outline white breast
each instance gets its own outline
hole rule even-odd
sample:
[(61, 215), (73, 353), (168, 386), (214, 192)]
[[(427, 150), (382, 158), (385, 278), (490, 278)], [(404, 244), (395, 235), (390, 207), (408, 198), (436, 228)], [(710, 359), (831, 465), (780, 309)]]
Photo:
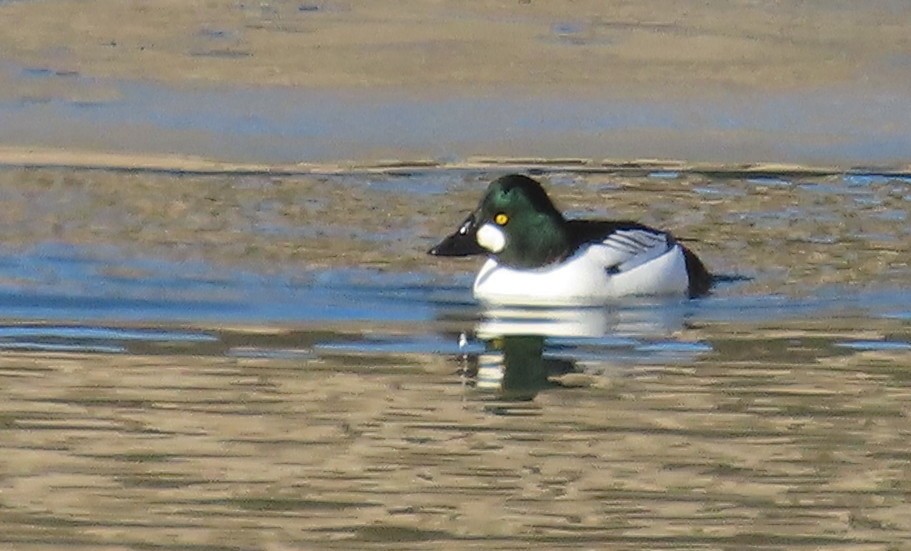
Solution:
[(483, 265), (474, 282), (473, 292), (476, 299), (493, 304), (538, 305), (583, 305), (602, 304), (619, 297), (651, 295), (685, 295), (689, 286), (683, 250), (676, 244), (657, 252), (649, 246), (648, 254), (618, 255), (616, 243), (606, 242), (585, 247), (564, 262), (540, 269), (520, 270), (498, 265), (495, 259), (490, 259)]

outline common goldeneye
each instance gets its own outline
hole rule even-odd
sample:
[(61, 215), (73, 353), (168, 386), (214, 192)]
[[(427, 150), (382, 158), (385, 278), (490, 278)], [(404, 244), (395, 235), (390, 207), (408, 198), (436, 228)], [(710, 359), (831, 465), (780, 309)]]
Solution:
[(492, 181), (476, 210), (469, 215), (457, 230), (427, 252), (432, 255), (449, 256), (487, 255), (488, 259), (476, 277), (473, 287), (474, 296), (483, 302), (497, 304), (555, 305), (600, 304), (619, 297), (650, 295), (676, 295), (694, 297), (706, 294), (712, 283), (712, 277), (697, 256), (667, 233), (636, 222), (623, 221), (567, 220), (554, 205), (539, 182), (523, 175), (507, 175)]

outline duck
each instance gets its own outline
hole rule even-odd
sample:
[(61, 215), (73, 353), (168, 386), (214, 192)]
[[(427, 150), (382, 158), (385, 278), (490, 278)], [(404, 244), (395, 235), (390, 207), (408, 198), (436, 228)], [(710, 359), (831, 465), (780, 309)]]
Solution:
[(539, 181), (523, 174), (510, 174), (495, 179), (489, 185), (479, 204), (453, 232), (428, 251), (430, 255), (445, 257), (481, 255), (487, 258), (474, 280), (472, 289), (474, 297), (482, 303), (497, 305), (572, 306), (603, 304), (626, 297), (673, 296), (695, 298), (709, 294), (713, 278), (701, 260), (668, 232), (633, 221), (567, 219), (554, 204)]

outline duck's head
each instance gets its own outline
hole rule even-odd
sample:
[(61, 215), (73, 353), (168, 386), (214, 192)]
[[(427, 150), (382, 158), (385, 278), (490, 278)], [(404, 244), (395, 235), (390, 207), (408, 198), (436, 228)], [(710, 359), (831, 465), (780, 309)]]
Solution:
[(566, 256), (569, 247), (564, 218), (550, 200), (540, 183), (524, 175), (507, 175), (492, 181), (479, 205), (454, 232), (429, 251), (430, 255), (445, 256), (463, 256), (483, 254), (495, 257), (499, 263), (512, 267), (524, 269), (546, 266)]

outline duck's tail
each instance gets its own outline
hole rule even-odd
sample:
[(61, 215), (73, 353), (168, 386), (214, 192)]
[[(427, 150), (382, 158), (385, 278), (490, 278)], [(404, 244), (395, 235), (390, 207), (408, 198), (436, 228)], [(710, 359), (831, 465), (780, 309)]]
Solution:
[(695, 298), (708, 294), (714, 281), (714, 277), (708, 271), (700, 259), (691, 251), (687, 247), (680, 245), (684, 254), (686, 269), (689, 281), (688, 294), (690, 298)]

